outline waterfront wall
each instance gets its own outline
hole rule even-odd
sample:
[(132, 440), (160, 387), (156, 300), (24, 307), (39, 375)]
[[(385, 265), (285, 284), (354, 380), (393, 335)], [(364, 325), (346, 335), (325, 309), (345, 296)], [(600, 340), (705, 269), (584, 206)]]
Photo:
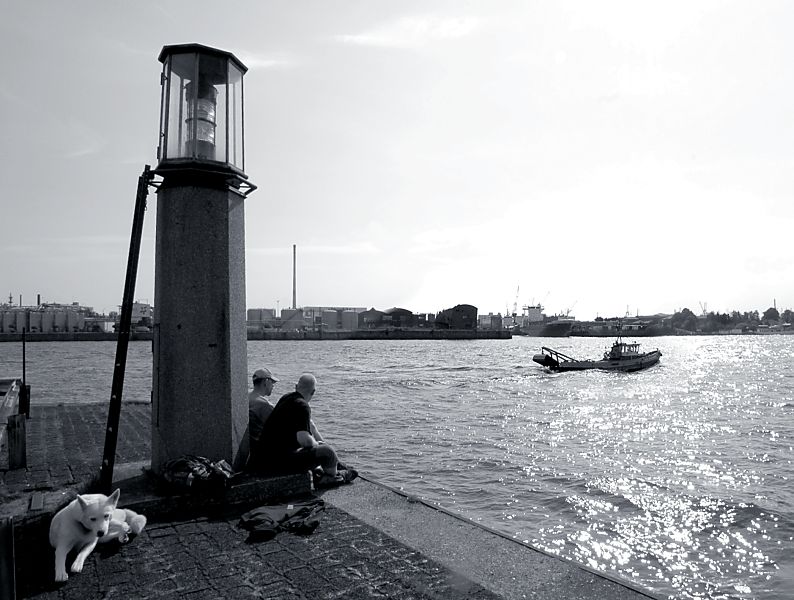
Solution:
[[(49, 332), (45, 333), (26, 333), (25, 338), (26, 342), (77, 341), (114, 341), (118, 338), (116, 332)], [(0, 342), (21, 342), (23, 337), (22, 333), (0, 333)], [(152, 332), (136, 332), (131, 334), (131, 340), (152, 340)]]
[[(448, 330), (419, 328), (415, 329), (333, 330), (309, 331), (290, 331), (278, 330), (248, 331), (248, 340), (409, 340), (434, 339), (442, 340), (485, 339), (509, 339), (513, 336), (509, 331), (477, 330)], [(116, 332), (53, 332), (49, 333), (29, 333), (25, 335), (26, 342), (77, 341), (114, 341), (118, 338)], [(0, 333), (0, 342), (22, 342), (22, 334), (9, 333)], [(130, 339), (134, 341), (151, 341), (152, 332), (132, 332)]]

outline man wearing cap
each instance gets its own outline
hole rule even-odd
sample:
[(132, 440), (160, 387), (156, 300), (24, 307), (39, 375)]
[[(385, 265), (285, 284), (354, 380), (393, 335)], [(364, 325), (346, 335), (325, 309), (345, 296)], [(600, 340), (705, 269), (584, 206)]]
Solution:
[(260, 368), (253, 373), (253, 388), (248, 395), (249, 405), (249, 426), (248, 430), (250, 450), (253, 455), (257, 450), (263, 428), (266, 421), (274, 409), (274, 405), (269, 402), (267, 397), (271, 395), (274, 385), (279, 380), (274, 378), (270, 370), (266, 368)]
[(311, 413), (309, 402), (316, 392), (316, 379), (311, 373), (304, 373), (299, 379), (294, 391), (281, 397), (264, 425), (257, 453), (248, 465), (255, 470), (262, 470), (287, 473), (296, 473), (322, 467), (322, 474), (314, 483), (321, 486), (349, 482), (358, 474), (352, 469), (338, 471), (338, 461), (335, 451), (331, 446), (314, 436), (319, 434), (311, 421)]

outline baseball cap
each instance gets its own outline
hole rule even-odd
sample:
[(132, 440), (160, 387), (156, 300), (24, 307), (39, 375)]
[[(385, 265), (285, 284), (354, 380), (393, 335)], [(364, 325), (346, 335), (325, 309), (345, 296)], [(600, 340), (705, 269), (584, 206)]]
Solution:
[(270, 379), (274, 382), (277, 382), (279, 380), (273, 376), (268, 368), (262, 368), (255, 371), (253, 375), (253, 381), (264, 379)]

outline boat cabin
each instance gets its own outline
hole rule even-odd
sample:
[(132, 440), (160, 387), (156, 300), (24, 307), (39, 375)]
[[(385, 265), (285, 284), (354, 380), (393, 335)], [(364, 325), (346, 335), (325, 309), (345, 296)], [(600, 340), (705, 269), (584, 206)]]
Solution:
[(628, 343), (620, 341), (616, 341), (613, 345), (610, 351), (604, 354), (604, 360), (612, 360), (624, 358), (633, 358), (639, 356), (640, 352), (639, 351), (640, 343)]

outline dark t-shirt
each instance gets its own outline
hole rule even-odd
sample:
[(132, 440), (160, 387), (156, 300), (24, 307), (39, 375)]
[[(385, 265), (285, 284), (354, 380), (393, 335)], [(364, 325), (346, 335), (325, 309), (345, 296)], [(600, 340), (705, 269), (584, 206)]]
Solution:
[(308, 404), (298, 392), (292, 392), (281, 397), (265, 423), (260, 438), (260, 450), (267, 455), (274, 456), (289, 454), (299, 449), (300, 445), (297, 440), (297, 431), (310, 431), (310, 422), (311, 412)]

